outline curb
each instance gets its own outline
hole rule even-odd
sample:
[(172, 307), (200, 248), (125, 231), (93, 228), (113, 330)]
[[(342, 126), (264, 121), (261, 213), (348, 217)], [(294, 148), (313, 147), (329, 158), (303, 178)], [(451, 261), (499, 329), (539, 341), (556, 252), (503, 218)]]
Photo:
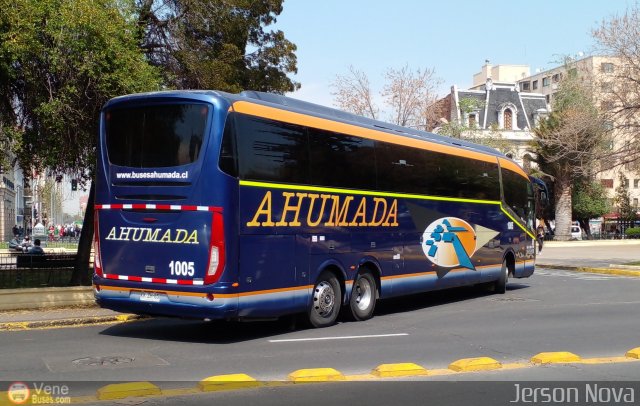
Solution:
[(0, 323), (0, 331), (21, 331), (35, 329), (42, 329), (55, 328), (72, 327), (90, 325), (113, 323), (123, 323), (147, 318), (144, 316), (129, 314), (124, 314), (122, 315), (100, 316), (96, 316), (50, 320), (44, 320), (20, 322), (6, 322)]
[[(147, 381), (117, 383), (104, 386), (98, 389), (94, 395), (70, 398), (71, 403), (87, 403), (103, 400), (116, 400), (127, 399), (134, 404), (134, 398), (191, 396), (213, 391), (222, 391), (245, 390), (266, 387), (293, 385), (303, 383), (353, 382), (415, 377), (419, 375), (431, 377), (475, 373), (479, 371), (488, 371), (538, 368), (555, 363), (590, 365), (635, 362), (640, 364), (640, 346), (626, 352), (625, 356), (598, 358), (583, 358), (571, 352), (543, 352), (532, 357), (529, 361), (506, 364), (489, 357), (483, 357), (460, 359), (451, 363), (447, 369), (427, 369), (417, 364), (412, 363), (382, 364), (371, 370), (369, 374), (347, 375), (333, 368), (300, 369), (290, 373), (284, 380), (260, 381), (249, 375), (241, 373), (225, 375), (218, 375), (205, 378), (192, 387), (163, 389)], [(0, 392), (1, 397), (7, 392)]]
[[(640, 277), (640, 269), (636, 270), (629, 269), (599, 268), (590, 267), (570, 266), (561, 265), (541, 264), (536, 264), (536, 267), (540, 268), (566, 270), (578, 272), (589, 273), (603, 274), (621, 276), (636, 277)], [(613, 266), (619, 266), (618, 264)]]
[(529, 360), (534, 364), (543, 364), (566, 363), (576, 363), (582, 361), (582, 358), (579, 356), (570, 352), (544, 352), (536, 355)]

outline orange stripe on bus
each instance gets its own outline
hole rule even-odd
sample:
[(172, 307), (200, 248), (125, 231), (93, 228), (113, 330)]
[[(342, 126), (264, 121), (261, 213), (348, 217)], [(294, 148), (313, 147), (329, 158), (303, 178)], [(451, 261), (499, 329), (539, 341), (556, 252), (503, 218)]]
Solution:
[(518, 165), (511, 161), (503, 158), (499, 158), (500, 166), (505, 169), (507, 169), (520, 175), (524, 177), (529, 181), (529, 178), (522, 168), (521, 169)]
[(420, 149), (444, 153), (450, 155), (460, 156), (493, 163), (497, 162), (496, 157), (478, 152), (432, 142), (426, 140), (422, 140), (399, 136), (350, 124), (343, 123), (321, 118), (262, 105), (252, 103), (244, 101), (238, 101), (233, 104), (234, 111), (245, 114), (275, 120), (283, 122), (311, 127), (389, 143), (409, 146)]
[(241, 297), (253, 296), (257, 295), (270, 294), (286, 292), (294, 291), (299, 290), (306, 290), (314, 288), (311, 284), (307, 286), (298, 286), (294, 287), (284, 288), (273, 289), (248, 292), (239, 293), (238, 296)]

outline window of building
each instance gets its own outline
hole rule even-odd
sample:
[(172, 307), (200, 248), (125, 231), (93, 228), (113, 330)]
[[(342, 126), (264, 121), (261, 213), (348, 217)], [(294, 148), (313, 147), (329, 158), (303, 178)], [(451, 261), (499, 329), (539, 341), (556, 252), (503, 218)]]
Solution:
[(469, 114), (469, 118), (468, 123), (469, 128), (477, 128), (478, 125), (477, 122), (478, 121), (477, 114)]
[(532, 89), (534, 90), (538, 89), (538, 80), (534, 80), (532, 83)]
[(612, 189), (613, 187), (613, 179), (601, 179), (601, 185), (605, 188)]
[(521, 85), (521, 90), (524, 91), (529, 91), (530, 89), (530, 82), (526, 81), (528, 82), (522, 82)]
[(542, 82), (543, 87), (546, 87), (550, 85), (550, 78), (548, 77), (544, 77), (543, 80), (543, 84)]
[(635, 189), (639, 188), (640, 179), (634, 179), (634, 187)]
[(554, 74), (552, 77), (552, 81), (555, 83), (559, 82), (562, 78), (562, 74)]
[(613, 73), (614, 71), (614, 67), (613, 63), (602, 63), (601, 66), (601, 72), (606, 73)]
[(512, 130), (513, 128), (513, 112), (509, 109), (505, 109), (504, 114), (504, 129), (508, 130)]
[(601, 91), (605, 93), (608, 93), (613, 91), (613, 83), (611, 82), (603, 82), (601, 85)]
[(633, 198), (633, 207), (636, 208), (638, 207), (638, 198)]

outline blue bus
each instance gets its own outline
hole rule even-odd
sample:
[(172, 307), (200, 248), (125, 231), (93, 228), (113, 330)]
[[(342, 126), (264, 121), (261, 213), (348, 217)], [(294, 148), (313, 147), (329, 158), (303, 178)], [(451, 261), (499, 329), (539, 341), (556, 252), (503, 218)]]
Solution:
[(536, 252), (534, 184), (520, 166), (492, 148), (382, 122), (274, 94), (246, 91), (235, 95), (217, 91), (171, 91), (121, 96), (106, 103), (101, 114), (95, 205), (95, 297), (100, 306), (122, 312), (201, 319), (262, 319), (304, 313), (313, 327), (334, 325), (340, 313), (356, 321), (372, 318), (377, 300), (454, 287), (484, 284), (504, 294), (508, 279), (532, 276)]

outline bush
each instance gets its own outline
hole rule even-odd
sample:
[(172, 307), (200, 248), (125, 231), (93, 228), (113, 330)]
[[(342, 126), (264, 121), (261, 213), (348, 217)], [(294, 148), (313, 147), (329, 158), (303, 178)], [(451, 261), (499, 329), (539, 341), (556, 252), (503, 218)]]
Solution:
[(627, 228), (625, 231), (625, 235), (629, 238), (640, 238), (640, 227), (633, 227), (631, 228)]

